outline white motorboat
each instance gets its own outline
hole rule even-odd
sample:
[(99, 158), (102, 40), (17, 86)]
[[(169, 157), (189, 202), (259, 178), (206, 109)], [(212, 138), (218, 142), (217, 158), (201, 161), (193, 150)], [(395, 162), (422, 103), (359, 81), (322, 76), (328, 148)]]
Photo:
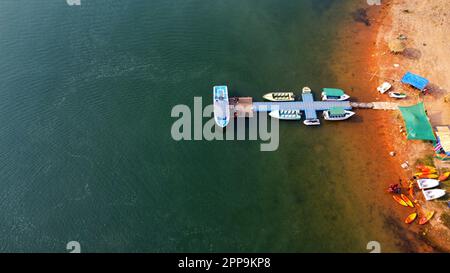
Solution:
[(301, 118), (301, 112), (298, 110), (274, 110), (276, 111), (271, 111), (269, 114), (271, 117), (282, 120), (300, 120)]
[(283, 101), (294, 101), (295, 99), (295, 94), (291, 92), (274, 92), (263, 95), (263, 98), (269, 101), (274, 101), (278, 102)]
[(311, 126), (319, 126), (320, 124), (320, 120), (318, 119), (306, 119), (303, 121), (304, 125)]
[(323, 88), (322, 96), (322, 100), (325, 101), (344, 101), (350, 98), (350, 96), (344, 93), (344, 91), (340, 89), (332, 88)]
[(230, 113), (229, 106), (228, 91), (227, 86), (214, 86), (213, 88), (214, 106), (214, 118), (217, 125), (221, 127), (226, 127), (230, 120)]
[(416, 181), (420, 189), (428, 189), (433, 188), (439, 186), (439, 180), (435, 179), (420, 179)]
[(307, 87), (303, 87), (302, 92), (303, 94), (307, 94), (312, 93), (312, 92), (311, 88)]
[(384, 82), (383, 84), (378, 87), (377, 88), (378, 91), (382, 94), (383, 94), (389, 90), (392, 86), (389, 82)]
[(404, 93), (396, 92), (390, 92), (388, 93), (389, 97), (398, 99), (402, 99), (407, 97), (408, 96)]
[(323, 116), (325, 120), (334, 121), (339, 121), (348, 119), (354, 115), (356, 113), (345, 109), (341, 107), (334, 107), (329, 110), (327, 110), (323, 112)]
[(424, 196), (427, 201), (433, 200), (442, 197), (446, 194), (446, 191), (441, 189), (433, 189), (431, 190), (422, 190)]

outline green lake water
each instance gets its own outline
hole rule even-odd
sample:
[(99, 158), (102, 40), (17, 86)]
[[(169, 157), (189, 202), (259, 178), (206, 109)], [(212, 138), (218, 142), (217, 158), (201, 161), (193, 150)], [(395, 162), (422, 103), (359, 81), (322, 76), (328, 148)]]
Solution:
[[(279, 149), (274, 152), (260, 152), (260, 141), (173, 141), (170, 132), (174, 119), (170, 115), (172, 107), (178, 104), (193, 105), (193, 96), (203, 97), (204, 104), (211, 102), (212, 85), (227, 84), (231, 95), (260, 97), (271, 90), (299, 90), (307, 84), (317, 91), (320, 87), (333, 86), (337, 78), (328, 68), (341, 19), (350, 16), (344, 1), (288, 0), (252, 0), (236, 1), (214, 0), (153, 1), (81, 0), (81, 6), (68, 6), (64, 1), (5, 0), (0, 3), (0, 251), (21, 251), (66, 252), (67, 241), (79, 241), (83, 252), (335, 252), (366, 252), (367, 241), (386, 239), (383, 223), (374, 220), (372, 208), (364, 205), (348, 175), (352, 171), (348, 166), (346, 140), (339, 137), (339, 126), (308, 128), (297, 122), (281, 124)], [(398, 246), (388, 245), (387, 250), (396, 251)]]

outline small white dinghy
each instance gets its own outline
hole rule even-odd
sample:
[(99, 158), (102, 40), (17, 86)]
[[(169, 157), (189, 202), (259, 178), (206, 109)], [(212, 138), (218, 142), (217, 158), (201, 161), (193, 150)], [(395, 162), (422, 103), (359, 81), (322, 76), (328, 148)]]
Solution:
[(273, 118), (274, 118), (282, 120), (300, 120), (301, 118), (301, 112), (298, 110), (275, 110), (277, 111), (272, 111), (268, 114)]
[(391, 88), (393, 86), (388, 82), (384, 82), (383, 84), (378, 87), (377, 88), (378, 91), (382, 94), (383, 94)]
[(320, 120), (318, 119), (306, 119), (303, 121), (304, 125), (311, 126), (319, 126), (320, 124)]
[(424, 196), (427, 201), (428, 201), (432, 200), (437, 199), (445, 195), (446, 193), (446, 191), (441, 189), (433, 189), (431, 190), (422, 190)]
[(396, 92), (390, 92), (388, 93), (389, 97), (399, 99), (403, 99), (407, 97), (408, 96), (404, 93)]
[(416, 181), (420, 189), (428, 189), (433, 188), (439, 186), (439, 180), (433, 179), (420, 179)]

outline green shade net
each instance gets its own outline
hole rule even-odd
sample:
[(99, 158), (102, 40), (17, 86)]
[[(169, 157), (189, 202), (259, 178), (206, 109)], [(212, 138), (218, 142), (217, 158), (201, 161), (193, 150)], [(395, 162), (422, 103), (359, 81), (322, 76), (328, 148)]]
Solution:
[(425, 112), (424, 106), (422, 102), (415, 105), (406, 107), (399, 107), (406, 125), (407, 131), (407, 138), (410, 139), (427, 140), (436, 141), (436, 139), (432, 129), (431, 125)]

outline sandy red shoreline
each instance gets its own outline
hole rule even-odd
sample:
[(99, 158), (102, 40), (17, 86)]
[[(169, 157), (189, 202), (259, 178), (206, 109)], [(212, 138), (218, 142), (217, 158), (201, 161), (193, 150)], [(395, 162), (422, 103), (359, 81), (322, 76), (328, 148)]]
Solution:
[[(411, 178), (412, 170), (406, 171), (399, 166), (411, 158), (404, 148), (411, 143), (407, 143), (406, 136), (400, 132), (399, 126), (403, 125), (398, 117), (399, 111), (363, 110), (357, 110), (359, 115), (365, 121), (364, 136), (359, 136), (348, 135), (361, 143), (361, 137), (365, 140), (360, 144), (363, 151), (360, 155), (368, 162), (377, 162), (367, 167), (367, 173), (376, 173), (377, 179), (372, 180), (374, 190), (366, 196), (369, 202), (373, 202), (380, 206), (388, 212), (389, 218), (385, 219), (387, 232), (403, 241), (398, 248), (405, 252), (433, 252), (448, 251), (448, 246), (445, 242), (427, 235), (433, 226), (407, 225), (403, 223), (407, 215), (417, 210), (415, 209), (406, 209), (395, 203), (386, 191), (389, 184), (400, 182), (406, 192), (409, 178)], [(386, 54), (385, 36), (392, 29), (393, 20), (391, 16), (395, 1), (383, 1), (383, 5), (370, 7), (364, 6), (359, 8), (365, 8), (370, 22), (370, 27), (360, 22), (346, 22), (346, 27), (339, 32), (340, 42), (335, 58), (338, 62), (334, 67), (336, 74), (340, 76), (339, 83), (360, 101), (368, 102), (373, 101), (390, 101), (376, 91), (376, 87), (383, 81), (382, 76), (392, 76), (384, 73), (386, 66), (398, 62), (391, 54)], [(389, 155), (392, 150), (397, 154), (393, 157)]]

